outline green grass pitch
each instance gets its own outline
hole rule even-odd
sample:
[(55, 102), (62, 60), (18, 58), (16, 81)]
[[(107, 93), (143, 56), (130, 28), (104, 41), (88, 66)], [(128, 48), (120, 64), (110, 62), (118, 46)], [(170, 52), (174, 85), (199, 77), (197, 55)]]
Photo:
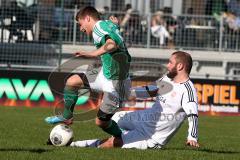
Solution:
[[(55, 147), (45, 145), (45, 142), (48, 137), (50, 131), (53, 126), (46, 124), (43, 120), (45, 117), (51, 115), (52, 111), (51, 109), (42, 108), (8, 107), (0, 107), (0, 160), (8, 159), (27, 160), (35, 160), (39, 159), (44, 160), (50, 159), (53, 160), (72, 160), (76, 159), (80, 160), (84, 159), (89, 160), (97, 159), (98, 160), (120, 160), (129, 159), (136, 160), (140, 159), (144, 160), (159, 159), (180, 159), (184, 160), (197, 159), (240, 159), (240, 116), (230, 117), (220, 117), (200, 116), (199, 123), (199, 134), (201, 147), (199, 149), (195, 150), (185, 146), (185, 139), (187, 132), (187, 124), (186, 120), (179, 131), (165, 148), (160, 150), (146, 150), (124, 149), (107, 149), (85, 148)], [(80, 139), (90, 139), (99, 137), (103, 138), (108, 136), (95, 126), (94, 121), (88, 121), (86, 122), (77, 122), (72, 125), (75, 140)]]

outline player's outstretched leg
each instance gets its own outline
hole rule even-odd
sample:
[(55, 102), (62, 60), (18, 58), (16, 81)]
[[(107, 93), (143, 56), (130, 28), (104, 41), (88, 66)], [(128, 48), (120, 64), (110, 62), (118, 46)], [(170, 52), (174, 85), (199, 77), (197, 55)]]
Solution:
[(93, 139), (89, 140), (84, 140), (72, 142), (70, 145), (72, 147), (93, 147), (97, 148), (102, 142), (102, 140), (96, 139)]
[(68, 125), (72, 124), (73, 119), (73, 115), (74, 107), (78, 98), (78, 91), (83, 84), (83, 82), (79, 75), (73, 75), (67, 79), (66, 85), (64, 89), (64, 110), (62, 115), (58, 115), (45, 118), (45, 121), (50, 124), (63, 123), (67, 124)]
[(101, 140), (99, 139), (82, 140), (73, 142), (68, 146), (73, 147), (88, 147), (101, 148), (105, 148), (122, 147), (123, 145), (123, 143), (122, 138), (118, 137), (109, 137), (111, 138)]

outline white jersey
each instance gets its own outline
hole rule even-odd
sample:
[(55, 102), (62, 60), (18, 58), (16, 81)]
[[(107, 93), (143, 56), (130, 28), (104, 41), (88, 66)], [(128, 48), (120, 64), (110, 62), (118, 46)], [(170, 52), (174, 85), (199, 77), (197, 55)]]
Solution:
[[(161, 148), (161, 146), (165, 145), (174, 134), (180, 126), (184, 120), (187, 115), (189, 126), (187, 139), (197, 141), (198, 137), (198, 113), (197, 94), (192, 82), (189, 80), (183, 83), (176, 83), (172, 81), (166, 76), (165, 76), (156, 82), (159, 88), (159, 94), (156, 98), (156, 101), (151, 108), (145, 110), (130, 112), (125, 112), (125, 111), (116, 113), (113, 117), (113, 121), (114, 119), (122, 129), (127, 130), (127, 132), (123, 134), (122, 138), (124, 143), (123, 148), (137, 148), (142, 149), (158, 147)], [(142, 141), (144, 143), (139, 143)]]

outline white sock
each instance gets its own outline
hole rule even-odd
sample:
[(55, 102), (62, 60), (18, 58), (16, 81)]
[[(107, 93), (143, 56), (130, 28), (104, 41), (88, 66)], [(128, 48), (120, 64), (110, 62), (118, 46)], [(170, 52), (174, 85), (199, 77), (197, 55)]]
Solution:
[(93, 139), (91, 140), (85, 140), (72, 142), (70, 145), (72, 147), (93, 147), (97, 148), (99, 146), (100, 142), (100, 140), (98, 139)]

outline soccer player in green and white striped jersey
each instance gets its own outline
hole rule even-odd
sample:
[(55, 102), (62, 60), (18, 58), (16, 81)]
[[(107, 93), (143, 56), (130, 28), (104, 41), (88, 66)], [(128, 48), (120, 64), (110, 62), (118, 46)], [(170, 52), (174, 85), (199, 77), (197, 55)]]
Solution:
[[(84, 51), (80, 51), (76, 53), (77, 57), (81, 56), (90, 57), (101, 57), (102, 66), (98, 72), (89, 72), (85, 74), (87, 78), (88, 84), (92, 90), (104, 91), (103, 100), (101, 105), (97, 114), (96, 123), (101, 128), (106, 132), (115, 137), (120, 137), (122, 133), (118, 126), (116, 122), (112, 121), (111, 118), (118, 109), (118, 108), (122, 106), (122, 102), (127, 99), (130, 90), (131, 84), (129, 76), (129, 69), (131, 58), (125, 45), (123, 39), (119, 33), (119, 29), (118, 25), (114, 23), (110, 20), (101, 20), (98, 12), (95, 8), (91, 7), (85, 7), (77, 13), (76, 20), (79, 24), (80, 30), (88, 35), (93, 37), (94, 43), (97, 49), (93, 51), (89, 52)], [(64, 93), (64, 102), (65, 104), (63, 114), (64, 115), (48, 117), (44, 120), (48, 123), (53, 124), (61, 122), (68, 124), (72, 124), (74, 106), (77, 100), (78, 91), (82, 86), (86, 85), (86, 81), (77, 74), (74, 74), (68, 78), (65, 86)]]

